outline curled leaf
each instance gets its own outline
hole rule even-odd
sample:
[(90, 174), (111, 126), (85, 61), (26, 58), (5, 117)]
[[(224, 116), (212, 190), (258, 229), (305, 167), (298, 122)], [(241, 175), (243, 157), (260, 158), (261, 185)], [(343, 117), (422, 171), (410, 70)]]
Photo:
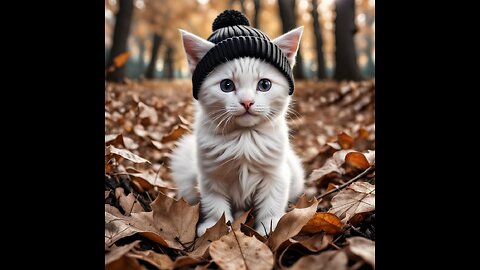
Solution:
[(337, 234), (342, 230), (343, 226), (340, 219), (335, 215), (330, 213), (326, 213), (320, 212), (315, 214), (302, 229), (302, 232), (312, 233), (316, 233), (322, 231), (324, 231), (329, 234)]

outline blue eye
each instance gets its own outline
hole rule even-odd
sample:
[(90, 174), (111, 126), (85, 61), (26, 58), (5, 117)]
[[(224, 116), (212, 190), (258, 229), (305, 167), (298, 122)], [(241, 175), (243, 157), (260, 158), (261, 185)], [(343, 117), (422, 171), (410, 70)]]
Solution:
[(270, 90), (272, 84), (270, 80), (266, 79), (262, 79), (258, 82), (257, 89), (260, 91), (265, 92), (269, 90)]
[(235, 90), (235, 85), (232, 80), (227, 79), (225, 79), (220, 82), (220, 87), (223, 92), (230, 92)]

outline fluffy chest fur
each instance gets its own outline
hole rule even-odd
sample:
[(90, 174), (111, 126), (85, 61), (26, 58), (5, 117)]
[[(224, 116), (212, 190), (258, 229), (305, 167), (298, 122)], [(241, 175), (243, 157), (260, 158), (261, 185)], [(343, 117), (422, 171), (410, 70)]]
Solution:
[(227, 134), (216, 134), (210, 126), (204, 124), (210, 121), (199, 114), (196, 134), (199, 168), (208, 180), (208, 187), (230, 199), (236, 210), (248, 210), (252, 205), (253, 194), (264, 179), (266, 175), (271, 175), (280, 165), (285, 165), (288, 142), (288, 130), (284, 119), (254, 127), (235, 130)]

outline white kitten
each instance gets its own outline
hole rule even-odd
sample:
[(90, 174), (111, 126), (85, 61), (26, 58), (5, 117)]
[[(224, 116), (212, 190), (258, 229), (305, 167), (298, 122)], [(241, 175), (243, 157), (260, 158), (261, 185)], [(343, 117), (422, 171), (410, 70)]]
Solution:
[[(304, 172), (300, 159), (294, 152), (289, 142), (289, 130), (285, 119), (290, 100), (288, 82), (278, 69), (263, 60), (246, 57), (242, 57), (217, 66), (205, 79), (199, 92), (196, 108), (193, 134), (182, 137), (172, 155), (171, 166), (173, 178), (179, 190), (178, 197), (183, 197), (191, 204), (201, 202), (202, 219), (196, 230), (199, 236), (216, 223), (223, 213), (231, 221), (244, 211), (253, 208), (256, 219), (255, 228), (257, 232), (264, 233), (263, 224), (267, 230), (274, 230), (279, 220), (284, 213), (289, 201), (294, 201), (304, 190)], [(200, 60), (214, 44), (190, 33), (181, 30), (184, 46), (192, 73)], [(278, 45), (287, 58), (291, 67), (295, 64), (295, 59), (303, 27), (291, 31), (272, 41)]]

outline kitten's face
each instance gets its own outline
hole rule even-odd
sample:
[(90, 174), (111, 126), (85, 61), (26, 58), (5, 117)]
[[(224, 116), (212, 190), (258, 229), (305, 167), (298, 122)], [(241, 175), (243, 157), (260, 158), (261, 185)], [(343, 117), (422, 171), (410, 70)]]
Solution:
[(278, 116), (283, 117), (290, 100), (288, 83), (285, 77), (273, 66), (259, 59), (244, 57), (227, 62), (215, 68), (213, 72), (205, 79), (199, 92), (198, 99), (204, 110), (214, 123), (218, 123), (222, 121), (221, 125), (233, 123), (242, 127), (251, 127), (256, 125), (265, 121), (270, 121)]
[[(266, 121), (271, 121), (275, 118), (284, 116), (290, 100), (288, 82), (276, 67), (259, 59), (245, 57), (233, 60), (218, 66), (205, 78), (199, 91), (198, 100), (210, 120), (218, 127), (234, 124), (241, 127), (251, 127)], [(215, 44), (185, 31), (181, 30), (183, 43), (190, 69), (192, 73), (201, 59)], [(292, 69), (295, 64), (295, 59), (299, 46), (300, 39), (303, 32), (303, 27), (299, 27), (271, 41), (282, 50)]]

